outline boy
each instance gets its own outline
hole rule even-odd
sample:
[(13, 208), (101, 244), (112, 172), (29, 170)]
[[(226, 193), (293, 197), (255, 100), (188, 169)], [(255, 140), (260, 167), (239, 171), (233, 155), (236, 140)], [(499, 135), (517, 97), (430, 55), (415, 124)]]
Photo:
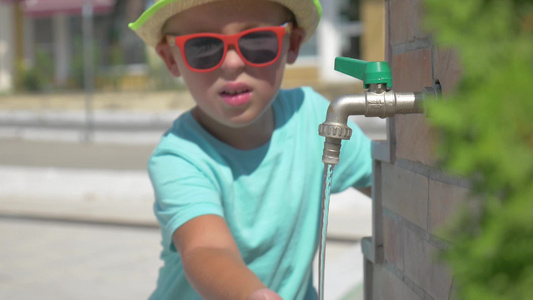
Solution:
[[(154, 211), (161, 226), (164, 264), (160, 271), (158, 283), (152, 299), (316, 299), (317, 295), (312, 283), (312, 263), (318, 242), (323, 166), (320, 160), (324, 141), (317, 133), (318, 125), (325, 120), (328, 102), (309, 88), (279, 90), (285, 65), (295, 62), (302, 43), (312, 35), (320, 19), (321, 7), (317, 0), (160, 0), (145, 12), (138, 21), (130, 25), (146, 43), (154, 47), (172, 75), (182, 77), (196, 103), (195, 108), (179, 117), (154, 150), (148, 166), (156, 197)], [(352, 138), (343, 145), (342, 162), (335, 171), (331, 192), (339, 192), (351, 186), (363, 188), (371, 184), (370, 142), (355, 126)]]

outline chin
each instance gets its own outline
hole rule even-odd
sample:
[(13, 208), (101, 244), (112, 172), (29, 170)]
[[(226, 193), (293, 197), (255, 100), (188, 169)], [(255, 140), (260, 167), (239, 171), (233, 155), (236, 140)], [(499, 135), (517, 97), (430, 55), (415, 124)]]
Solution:
[(239, 129), (247, 127), (253, 124), (256, 120), (256, 119), (251, 120), (245, 119), (247, 120), (229, 120), (221, 124), (229, 128), (235, 129)]

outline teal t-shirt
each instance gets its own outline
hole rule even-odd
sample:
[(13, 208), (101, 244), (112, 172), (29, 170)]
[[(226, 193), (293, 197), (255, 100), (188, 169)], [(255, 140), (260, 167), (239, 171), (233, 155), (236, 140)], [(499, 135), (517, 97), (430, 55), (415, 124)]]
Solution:
[[(281, 90), (272, 104), (275, 118), (275, 131), (267, 144), (252, 150), (238, 150), (214, 138), (198, 124), (189, 112), (179, 117), (168, 132), (164, 135), (149, 161), (149, 172), (156, 196), (154, 207), (155, 214), (161, 226), (163, 248), (161, 257), (164, 262), (152, 299), (201, 299), (189, 284), (185, 276), (180, 259), (172, 241), (173, 232), (186, 222), (201, 215), (212, 214), (225, 218), (247, 266), (271, 289), (287, 300), (316, 299), (316, 292), (312, 284), (312, 263), (318, 245), (321, 208), (321, 194), (324, 165), (321, 161), (324, 138), (318, 135), (318, 127), (325, 119), (329, 102), (309, 87), (290, 90)], [(342, 142), (340, 163), (335, 167), (331, 189), (333, 193), (342, 191), (351, 186), (364, 187), (371, 185), (372, 162), (370, 141), (354, 124), (350, 124), (354, 132), (350, 140)]]

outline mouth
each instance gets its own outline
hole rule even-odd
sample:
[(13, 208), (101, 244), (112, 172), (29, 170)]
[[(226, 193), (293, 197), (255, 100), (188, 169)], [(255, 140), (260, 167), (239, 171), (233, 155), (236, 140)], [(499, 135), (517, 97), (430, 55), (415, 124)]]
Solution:
[(248, 89), (241, 89), (239, 90), (230, 90), (224, 91), (221, 93), (224, 97), (226, 95), (230, 96), (233, 96), (250, 92), (250, 90)]
[(246, 88), (242, 88), (238, 89), (227, 89), (221, 92), (220, 94), (224, 102), (229, 105), (234, 106), (239, 106), (247, 104), (251, 99), (251, 95), (252, 93), (250, 89)]

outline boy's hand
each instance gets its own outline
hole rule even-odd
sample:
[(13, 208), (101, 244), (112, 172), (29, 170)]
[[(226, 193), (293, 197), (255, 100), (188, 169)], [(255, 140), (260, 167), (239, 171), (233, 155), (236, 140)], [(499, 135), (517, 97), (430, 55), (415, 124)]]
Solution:
[(248, 300), (283, 300), (280, 296), (273, 291), (270, 290), (266, 288), (262, 288), (253, 292), (247, 299)]

